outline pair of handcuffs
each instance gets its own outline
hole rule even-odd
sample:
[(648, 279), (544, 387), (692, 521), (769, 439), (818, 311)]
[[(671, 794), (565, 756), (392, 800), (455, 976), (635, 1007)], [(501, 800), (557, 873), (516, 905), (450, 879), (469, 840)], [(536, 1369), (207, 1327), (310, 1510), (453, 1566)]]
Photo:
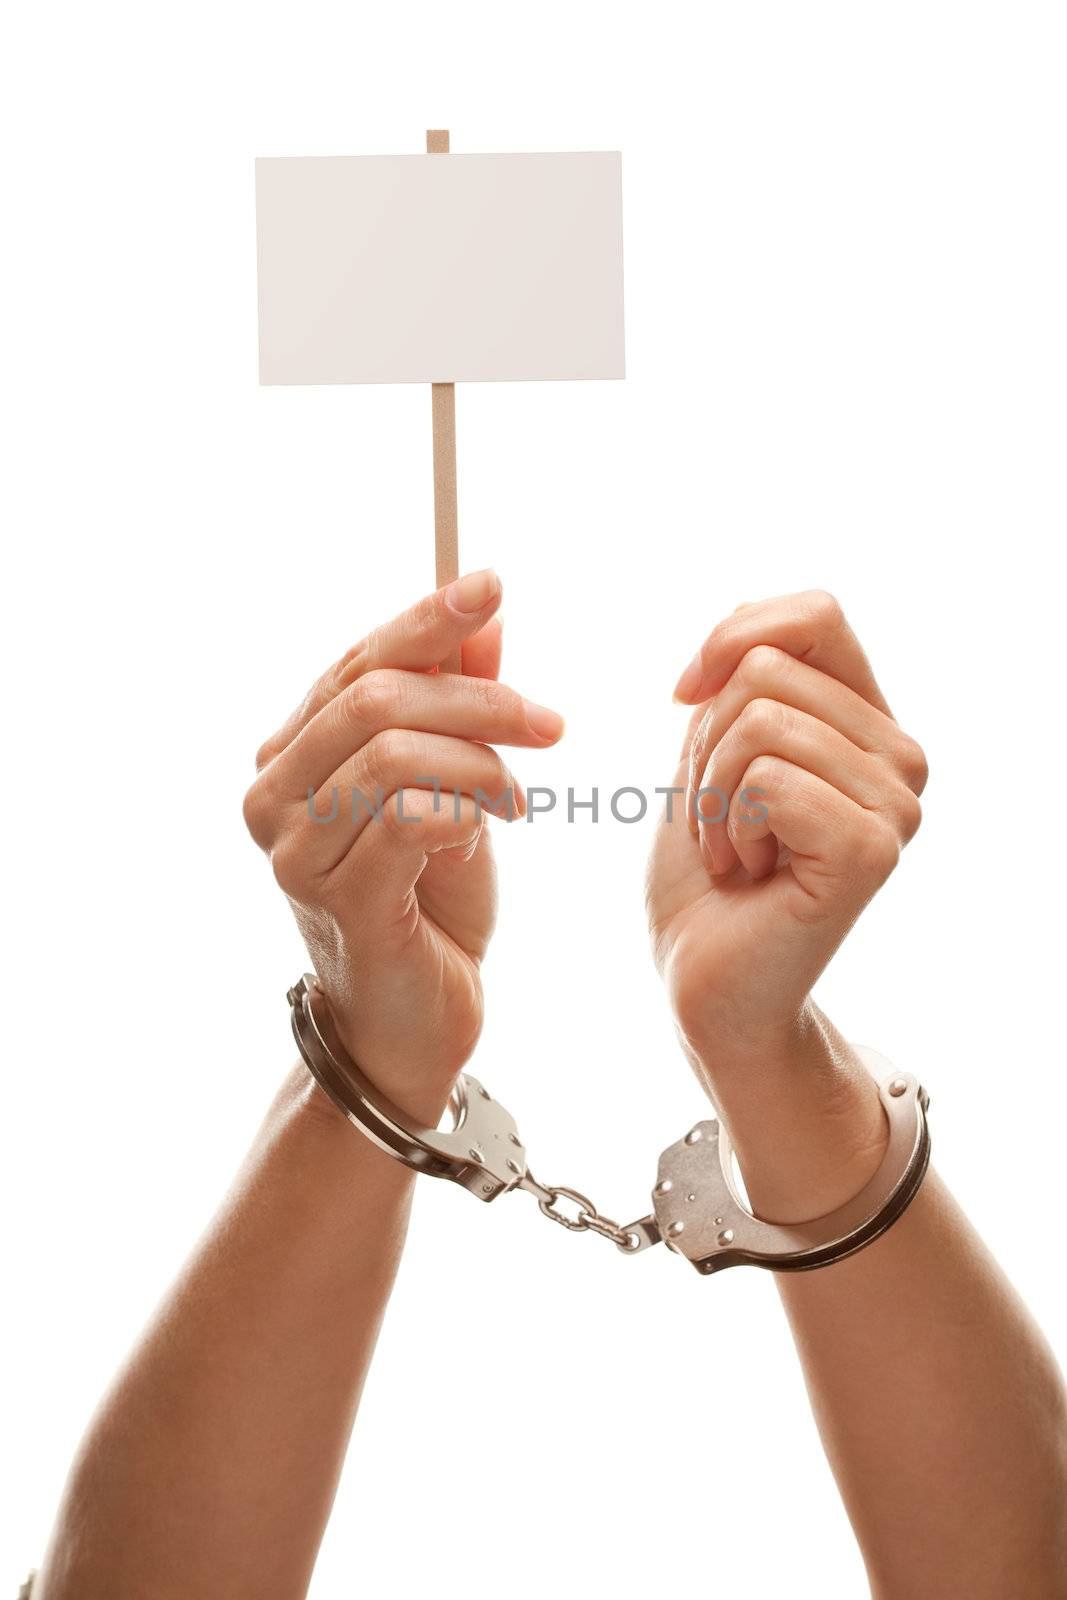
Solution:
[[(902, 1215), (919, 1189), (929, 1164), (928, 1096), (914, 1077), (898, 1072), (883, 1080), (878, 1091), (889, 1129), (886, 1151), (877, 1171), (859, 1193), (835, 1211), (808, 1222), (783, 1225), (757, 1219), (740, 1200), (733, 1173), (733, 1150), (726, 1131), (716, 1118), (703, 1119), (660, 1155), (651, 1213), (623, 1225), (600, 1213), (587, 1197), (570, 1187), (542, 1185), (533, 1175), (514, 1118), (471, 1073), (460, 1074), (450, 1102), (453, 1127), (430, 1129), (410, 1126), (410, 1119), (369, 1081), (341, 1044), (322, 986), (314, 974), (306, 974), (288, 993), (294, 1036), (303, 1061), (333, 1104), (375, 1145), (415, 1171), (457, 1183), (486, 1203), (515, 1189), (534, 1195), (543, 1214), (573, 1232), (593, 1231), (612, 1241), (624, 1254), (635, 1255), (662, 1241), (704, 1275), (745, 1263), (778, 1272), (811, 1270), (847, 1258), (878, 1238)], [(873, 1069), (887, 1064), (872, 1052), (862, 1052)], [(573, 1216), (560, 1207), (561, 1200), (574, 1208)]]

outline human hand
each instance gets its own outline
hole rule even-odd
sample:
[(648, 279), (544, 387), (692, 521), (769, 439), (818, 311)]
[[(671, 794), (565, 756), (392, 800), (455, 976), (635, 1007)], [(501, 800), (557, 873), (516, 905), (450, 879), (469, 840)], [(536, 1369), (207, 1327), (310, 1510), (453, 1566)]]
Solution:
[[(290, 901), (341, 1036), (351, 1055), (377, 1086), (404, 1109), (434, 1122), (481, 1031), (483, 1008), (479, 970), (495, 921), (495, 873), (484, 813), (510, 818), (525, 815), (525, 794), (489, 743), (544, 748), (559, 740), (563, 719), (497, 683), (501, 648), (499, 579), (480, 571), (432, 594), (400, 617), (376, 629), (318, 679), (300, 707), (256, 755), (257, 778), (245, 798), (245, 820), (253, 838), (270, 857), (278, 883)], [(437, 666), (461, 645), (464, 676), (436, 672)]]
[[(734, 1068), (751, 1077), (763, 1061), (793, 1061), (808, 1048), (816, 1015), (810, 996), (812, 986), (856, 919), (897, 863), (901, 848), (917, 830), (927, 769), (922, 750), (895, 722), (857, 639), (833, 597), (815, 591), (743, 606), (714, 629), (678, 685), (675, 698), (695, 706), (674, 784), (685, 790), (659, 827), (648, 871), (647, 903), (656, 961), (665, 978), (684, 1045), (715, 1097), (734, 1098)], [(701, 797), (705, 820), (695, 818), (697, 790), (719, 791)]]

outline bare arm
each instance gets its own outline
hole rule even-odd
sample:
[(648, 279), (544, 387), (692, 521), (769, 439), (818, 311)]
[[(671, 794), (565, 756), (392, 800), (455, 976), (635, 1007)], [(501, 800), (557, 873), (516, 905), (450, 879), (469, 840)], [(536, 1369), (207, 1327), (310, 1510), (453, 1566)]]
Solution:
[(333, 1498), (355, 1413), (404, 1240), (413, 1175), (354, 1133), (300, 1066), (277, 1097), (227, 1198), (100, 1407), (73, 1468), (50, 1548), (34, 1588), (34, 1600), (229, 1596), (285, 1600), (305, 1593)]
[[(937, 1175), (932, 1171), (905, 1216), (870, 1248), (826, 1270), (778, 1277), (821, 1437), (866, 1561), (875, 1600), (1027, 1600), (1059, 1600), (1067, 1594), (1067, 1397), (1055, 1359), (1021, 1301)], [(834, 1209), (864, 1184), (880, 1154), (881, 1111), (865, 1070), (821, 1019), (813, 1018), (806, 1036), (795, 1037), (789, 1052), (754, 1063), (717, 1062), (716, 1099), (742, 1150), (742, 1167), (752, 1203), (763, 1216), (782, 1221), (804, 1220)]]
[[(306, 1591), (404, 1238), (412, 1175), (354, 1132), (300, 1067), (280, 1092), (227, 1199), (100, 1408), (78, 1454), (34, 1594), (35, 1600), (293, 1600)], [(300, 707), (260, 751), (245, 814), (295, 912), (345, 1045), (378, 1087), (418, 1123), (435, 1124), (482, 1027), (480, 966), (495, 916), (495, 879), (485, 812), (522, 816), (525, 801), (489, 742), (543, 748), (558, 738), (563, 722), (498, 683), (500, 583), (488, 572), (459, 581), (368, 636), (317, 681)], [(432, 671), (463, 644), (464, 677)]]
[[(857, 1193), (876, 1168), (885, 1146), (885, 1122), (868, 1071), (810, 1000), (812, 985), (919, 825), (918, 796), (927, 780), (923, 752), (895, 723), (859, 645), (833, 599), (815, 592), (742, 607), (713, 632), (679, 686), (678, 698), (696, 706), (676, 782), (691, 800), (704, 788), (704, 824), (682, 807), (661, 827), (649, 872), (648, 897), (655, 952), (669, 988), (684, 1047), (732, 1134), (751, 1202), (769, 1221), (801, 1221), (827, 1213)], [(1062, 1600), (1067, 1594), (1067, 1400), (1057, 1364), (1023, 1305), (935, 1174), (931, 1173), (909, 1211), (879, 1242), (835, 1267), (778, 1278), (822, 1438), (863, 1553), (877, 1600)]]

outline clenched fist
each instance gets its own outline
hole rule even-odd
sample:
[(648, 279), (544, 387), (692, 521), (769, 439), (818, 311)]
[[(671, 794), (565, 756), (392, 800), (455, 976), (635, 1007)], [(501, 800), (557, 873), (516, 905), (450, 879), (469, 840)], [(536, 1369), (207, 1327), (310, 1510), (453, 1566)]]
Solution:
[[(812, 986), (859, 914), (891, 872), (917, 828), (928, 767), (920, 747), (896, 724), (857, 639), (832, 596), (811, 592), (743, 606), (714, 629), (679, 683), (675, 698), (695, 706), (675, 781), (679, 793), (657, 836), (647, 877), (647, 903), (655, 957), (664, 976), (686, 1050), (713, 1096), (742, 1123), (769, 1117), (799, 1079), (793, 1066), (813, 1057), (844, 1063), (844, 1086), (855, 1081), (854, 1063), (810, 1002)], [(860, 1143), (878, 1143), (876, 1122), (858, 1122)]]

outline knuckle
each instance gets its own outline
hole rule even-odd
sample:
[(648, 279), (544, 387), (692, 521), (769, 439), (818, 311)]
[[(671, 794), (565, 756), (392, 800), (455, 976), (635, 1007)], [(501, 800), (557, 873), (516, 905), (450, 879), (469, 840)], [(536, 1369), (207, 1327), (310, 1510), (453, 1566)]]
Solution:
[(438, 632), (442, 624), (450, 620), (452, 615), (449, 611), (444, 588), (434, 591), (420, 600), (414, 607), (411, 613), (412, 630), (421, 638)]
[(273, 760), (277, 750), (277, 736), (272, 736), (261, 744), (255, 755), (255, 768), (258, 774)]
[(907, 735), (902, 735), (899, 756), (900, 769), (909, 788), (917, 795), (921, 794), (925, 788), (929, 778), (929, 765), (925, 752), (916, 740)]
[(781, 760), (773, 755), (763, 754), (750, 761), (739, 785), (731, 796), (726, 820), (728, 833), (732, 840), (751, 839), (757, 826), (773, 830), (775, 823), (775, 809), (785, 794), (788, 772)]
[(866, 823), (854, 845), (852, 853), (860, 876), (866, 880), (881, 883), (893, 872), (899, 860), (901, 845), (895, 828), (883, 820), (875, 819)]
[(467, 680), (471, 686), (475, 700), (480, 709), (491, 715), (521, 716), (520, 698), (517, 693), (490, 679), (472, 678)]
[(472, 746), (475, 759), (472, 770), (473, 781), (491, 793), (496, 785), (503, 785), (510, 781), (510, 773), (504, 760), (492, 747), (475, 742)]
[(804, 608), (821, 628), (830, 630), (843, 626), (845, 619), (843, 607), (835, 595), (825, 589), (813, 589), (804, 593), (800, 598)]
[(399, 701), (398, 674), (385, 669), (374, 669), (359, 678), (342, 693), (334, 703), (338, 709), (337, 713), (347, 724), (362, 727), (388, 723)]
[(503, 804), (510, 798), (513, 804), (518, 785), (515, 777), (507, 763), (494, 752), (490, 752), (485, 775), (482, 782), (482, 786), (494, 804)]
[(737, 617), (732, 614), (719, 620), (713, 627), (696, 653), (702, 662), (707, 662), (710, 656), (724, 648), (728, 648), (737, 631), (738, 624)]
[(844, 616), (843, 608), (836, 595), (826, 589), (816, 589), (810, 592), (810, 598), (814, 609), (825, 619), (831, 621), (841, 621)]
[(258, 780), (248, 789), (244, 797), (242, 809), (245, 825), (253, 840), (262, 848), (266, 848), (270, 841), (273, 831), (273, 821), (274, 809), (263, 783)]
[(382, 778), (412, 777), (417, 761), (418, 740), (416, 736), (408, 730), (391, 727), (377, 733), (365, 748), (365, 755), (369, 766)]
[(746, 739), (763, 742), (773, 739), (783, 731), (788, 721), (788, 710), (782, 703), (765, 696), (759, 696), (746, 704), (736, 721)]
[(485, 753), (492, 766), (495, 777), (505, 784), (514, 784), (515, 780), (510, 764), (494, 749), (490, 746), (484, 746)]
[(735, 796), (735, 802), (740, 803), (739, 796), (754, 789), (770, 791), (781, 774), (781, 764), (776, 758), (768, 754), (764, 754), (755, 758), (747, 768), (740, 788)]
[(731, 797), (726, 818), (727, 833), (732, 842), (738, 843), (752, 840), (763, 825), (772, 827), (770, 807), (768, 803), (772, 785), (771, 780), (757, 773), (754, 778), (750, 769), (741, 785)]
[(477, 708), (490, 726), (512, 733), (524, 734), (528, 727), (522, 696), (515, 690), (494, 680), (473, 678), (464, 681), (470, 684)]
[(418, 841), (425, 832), (425, 824), (434, 818), (434, 796), (427, 791), (404, 789), (402, 794), (395, 792), (388, 798), (381, 811), (382, 821), (395, 836), (405, 842)]
[(772, 645), (763, 643), (753, 646), (743, 656), (736, 670), (743, 686), (758, 689), (780, 678), (783, 664), (790, 659), (784, 652)]
[(910, 841), (918, 831), (922, 821), (922, 807), (918, 797), (909, 787), (904, 787), (899, 795), (898, 804), (902, 835), (905, 843)]

